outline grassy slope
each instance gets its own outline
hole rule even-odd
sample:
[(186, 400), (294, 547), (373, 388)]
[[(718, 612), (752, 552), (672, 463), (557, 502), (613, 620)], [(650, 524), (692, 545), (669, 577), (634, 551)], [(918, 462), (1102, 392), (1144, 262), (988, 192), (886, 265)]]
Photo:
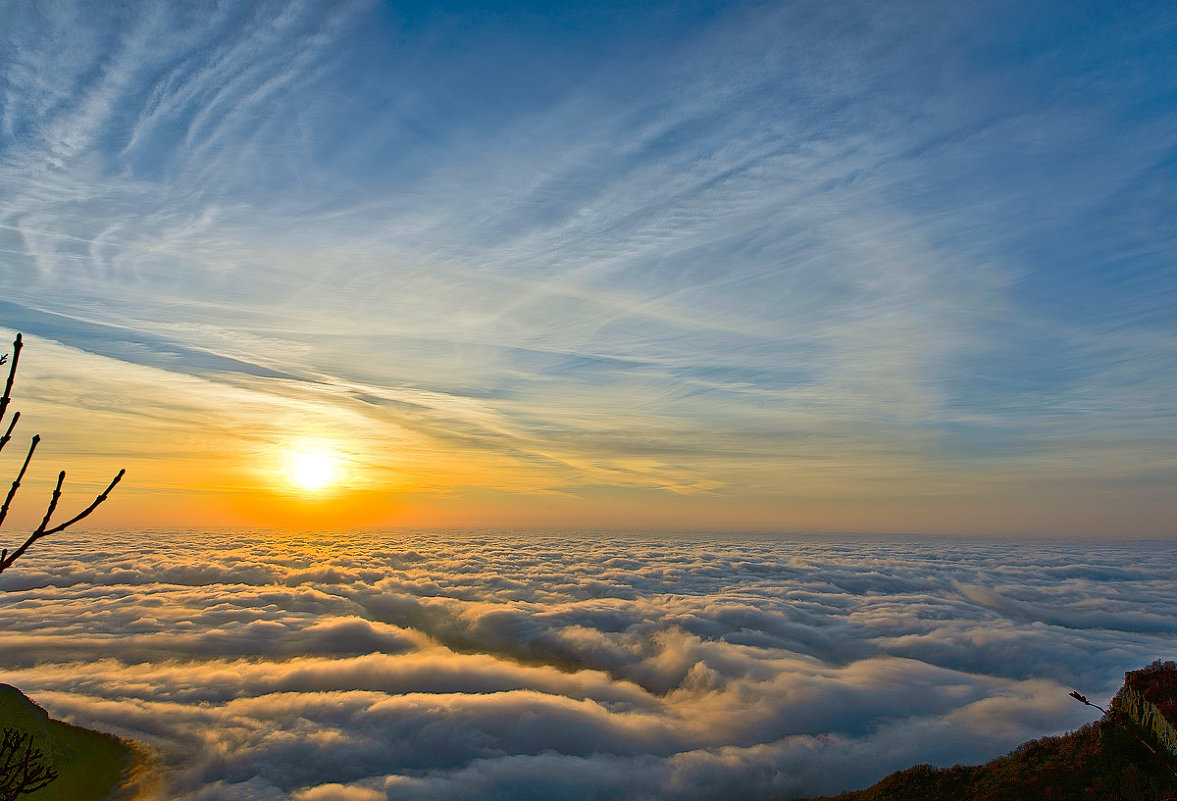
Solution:
[(0, 684), (0, 728), (11, 727), (34, 733), (34, 745), (46, 752), (59, 774), (58, 778), (42, 790), (20, 797), (24, 801), (104, 801), (120, 783), (124, 771), (130, 763), (131, 749), (118, 738), (49, 719), (46, 713), (13, 687)]

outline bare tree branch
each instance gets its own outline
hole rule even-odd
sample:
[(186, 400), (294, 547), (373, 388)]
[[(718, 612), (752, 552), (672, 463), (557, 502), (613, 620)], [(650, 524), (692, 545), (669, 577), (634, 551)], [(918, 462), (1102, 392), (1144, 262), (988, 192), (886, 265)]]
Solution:
[(2, 506), (0, 506), (0, 525), (2, 525), (9, 511), (12, 502), (19, 488), (27, 470), (32, 457), (40, 441), (40, 435), (34, 435), (23, 463), (9, 490)]
[[(38, 538), (60, 532), (88, 516), (100, 505), (107, 500), (109, 494), (125, 475), (125, 469), (121, 469), (111, 481), (103, 492), (99, 494), (91, 504), (74, 517), (65, 522), (47, 530), (38, 529), (33, 535)], [(59, 483), (60, 487), (60, 479), (64, 479), (64, 470), (60, 476)], [(47, 524), (49, 513), (46, 518), (42, 525)]]
[(2, 422), (11, 398), (11, 393), (20, 353), (23, 346), (22, 334), (18, 333), (13, 343), (13, 351), (12, 358), (3, 396), (0, 399), (0, 424)]
[(0, 451), (2, 451), (4, 446), (6, 445), (11, 438), (13, 430), (20, 418), (20, 412), (16, 412), (13, 417), (5, 434), (0, 439)]
[[(0, 574), (8, 568), (38, 540), (66, 529), (87, 517), (104, 502), (125, 474), (125, 470), (120, 470), (103, 491), (95, 498), (93, 502), (79, 513), (63, 523), (50, 527), (50, 523), (59, 503), (65, 478), (65, 471), (60, 472), (43, 518), (40, 523), (18, 548), (10, 553), (7, 549), (0, 549)], [(40, 435), (34, 435), (21, 467), (0, 508), (0, 526), (4, 522), (27, 471), (32, 458), (40, 441)], [(11, 363), (3, 395), (0, 399), (0, 425), (2, 423), (11, 399), (11, 392), (21, 349), (23, 345), (22, 336), (18, 333), (14, 341)], [(0, 439), (0, 450), (11, 438), (12, 432), (20, 416), (20, 412), (15, 412), (5, 434)], [(0, 364), (6, 363), (7, 355), (0, 357)]]
[(46, 786), (58, 777), (57, 771), (45, 761), (45, 752), (33, 745), (33, 734), (11, 728), (5, 728), (0, 743), (0, 801), (15, 801), (18, 796), (34, 792)]
[(66, 474), (64, 470), (60, 472), (45, 515), (40, 524), (34, 533), (43, 532), (46, 528), (55, 510), (62, 493), (61, 490)]

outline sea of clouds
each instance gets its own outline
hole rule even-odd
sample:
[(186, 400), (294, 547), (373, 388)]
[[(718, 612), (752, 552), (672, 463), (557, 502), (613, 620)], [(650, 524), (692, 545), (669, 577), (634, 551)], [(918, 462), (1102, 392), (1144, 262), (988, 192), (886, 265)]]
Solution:
[(1072, 687), (1103, 701), (1120, 685), (1123, 671), (1177, 654), (1177, 543), (1024, 542), (897, 538), (853, 539), (678, 535), (415, 534), (288, 536), (188, 532), (109, 535), (64, 534), (41, 544), (0, 579), (0, 681), (16, 685), (56, 717), (130, 738), (146, 746), (141, 797), (190, 801), (334, 801), (501, 799), (768, 799), (848, 790), (915, 763), (979, 762), (1005, 752), (1023, 740), (1076, 727), (1095, 715), (1066, 696)]

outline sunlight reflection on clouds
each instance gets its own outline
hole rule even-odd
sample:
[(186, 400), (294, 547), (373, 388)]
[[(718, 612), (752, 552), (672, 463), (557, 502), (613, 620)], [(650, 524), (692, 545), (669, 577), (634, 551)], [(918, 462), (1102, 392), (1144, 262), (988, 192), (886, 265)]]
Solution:
[(346, 536), (275, 540), (259, 535), (158, 535), (151, 546), (132, 536), (60, 538), (5, 576), (0, 651), (3, 680), (18, 685), (57, 716), (140, 740), (156, 749), (170, 799), (513, 799), (530, 797), (712, 799), (739, 793), (748, 798), (838, 791), (915, 762), (979, 761), (1003, 752), (1024, 739), (1076, 726), (1088, 716), (1065, 695), (1072, 686), (1110, 695), (1123, 672), (1172, 651), (1177, 593), (1168, 578), (1173, 545), (968, 544), (947, 540), (777, 540), (762, 538), (430, 535)]

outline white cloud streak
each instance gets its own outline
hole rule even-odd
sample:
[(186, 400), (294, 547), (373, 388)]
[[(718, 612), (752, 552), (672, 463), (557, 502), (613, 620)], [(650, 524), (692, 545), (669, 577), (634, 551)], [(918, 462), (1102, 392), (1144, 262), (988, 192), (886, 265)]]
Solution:
[[(503, 456), (518, 474), (488, 479), (500, 489), (629, 486), (684, 492), (780, 494), (782, 469), (802, 462), (814, 479), (864, 492), (895, 475), (956, 493), (1022, 470), (1061, 469), (1076, 480), (1150, 481), (1173, 462), (1139, 447), (1140, 437), (1172, 442), (1171, 320), (1147, 313), (1146, 298), (1173, 292), (1172, 272), (1143, 266), (1144, 279), (1099, 290), (1099, 265), (1080, 264), (1083, 281), (1058, 282), (1034, 240), (1078, 238), (1101, 208), (1137, 209), (1175, 140), (1160, 122), (1117, 127), (1123, 97), (1144, 97), (1139, 74), (1116, 75), (1122, 93), (1094, 91), (1088, 73), (1055, 75), (1047, 62), (992, 62), (985, 48), (1032, 24), (1010, 5), (982, 18), (962, 8), (927, 15), (920, 4), (728, 8), (708, 25), (692, 26), (689, 12), (653, 47), (613, 32), (556, 44), (490, 21), (483, 39), (436, 22), (399, 21), (371, 3), (291, 3), (204, 9), (182, 4), (88, 14), (58, 3), (46, 15), (18, 2), (5, 46), (4, 167), (0, 169), (0, 244), (11, 257), (0, 290), (18, 308), (66, 315), (30, 325), (79, 348), (97, 348), (83, 321), (110, 325), (109, 335), (178, 352), (168, 369), (344, 405), (362, 397), (361, 412), (408, 426), (430, 440)], [(1172, 253), (1171, 235), (1143, 224), (1101, 233), (1106, 258)], [(1034, 94), (1040, 83), (1088, 91), (1087, 105)], [(1082, 287), (1055, 307), (1040, 297), (1036, 283)], [(527, 470), (537, 461), (561, 466), (547, 487)], [(1084, 312), (1098, 296), (1116, 321), (1104, 324)], [(124, 347), (115, 357), (140, 363), (152, 354)], [(1114, 43), (1129, 48), (1136, 29), (1128, 23)], [(297, 376), (303, 383), (276, 385), (271, 373)], [(211, 364), (194, 352), (237, 360)]]

